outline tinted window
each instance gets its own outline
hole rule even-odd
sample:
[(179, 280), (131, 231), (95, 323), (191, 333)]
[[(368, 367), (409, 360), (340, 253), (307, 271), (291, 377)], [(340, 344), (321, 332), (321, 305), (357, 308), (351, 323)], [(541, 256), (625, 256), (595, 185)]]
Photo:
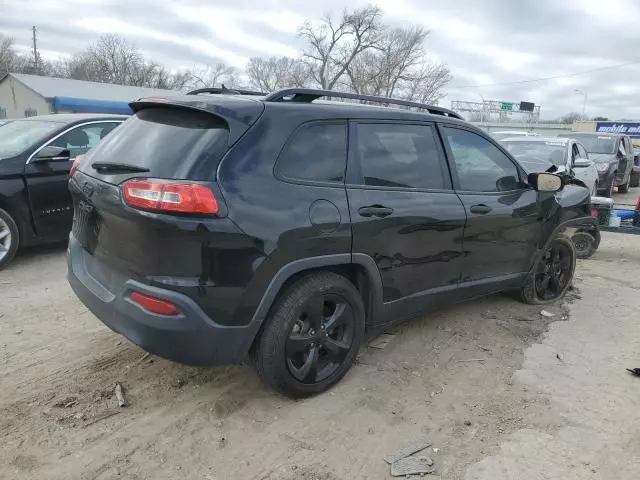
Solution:
[(445, 179), (443, 166), (439, 157), (436, 141), (432, 127), (419, 125), (385, 124), (359, 124), (357, 128), (357, 149), (360, 159), (361, 172), (365, 185), (395, 187), (434, 189), (444, 189), (450, 187)]
[(343, 182), (346, 165), (347, 139), (346, 124), (326, 123), (314, 123), (305, 125), (298, 129), (287, 143), (280, 156), (277, 166), (278, 173), (285, 178), (325, 182)]
[(138, 112), (103, 140), (90, 153), (90, 161), (109, 161), (138, 166), (149, 169), (148, 175), (163, 178), (206, 180), (215, 178), (215, 171), (220, 160), (227, 149), (228, 130), (226, 123), (214, 115), (202, 112), (183, 109), (165, 108), (147, 108)]
[(481, 192), (494, 192), (515, 190), (520, 187), (518, 170), (512, 161), (494, 145), (482, 136), (464, 130), (445, 127), (444, 131), (453, 154), (453, 158), (461, 190)]
[(90, 149), (95, 147), (100, 141), (104, 137), (120, 123), (116, 122), (106, 122), (104, 123), (95, 123), (79, 126), (67, 132), (50, 143), (48, 145), (64, 148), (69, 150), (72, 158), (78, 155), (87, 153)]

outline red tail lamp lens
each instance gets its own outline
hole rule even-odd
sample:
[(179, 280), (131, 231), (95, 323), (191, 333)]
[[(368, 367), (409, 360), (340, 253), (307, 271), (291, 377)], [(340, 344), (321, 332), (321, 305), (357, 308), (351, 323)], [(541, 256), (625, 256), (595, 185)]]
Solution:
[(131, 300), (141, 306), (146, 310), (152, 313), (169, 316), (176, 316), (179, 312), (177, 306), (171, 302), (138, 292), (132, 292), (130, 296)]
[(73, 176), (79, 166), (81, 161), (84, 156), (83, 154), (76, 156), (70, 169), (70, 174), (69, 172), (70, 177), (74, 177)]
[(596, 217), (600, 216), (599, 215), (599, 211), (596, 209), (592, 209), (591, 212), (591, 216)]
[(217, 201), (212, 191), (204, 185), (189, 183), (165, 182), (150, 180), (129, 180), (123, 184), (123, 192), (126, 203), (132, 207), (147, 210), (182, 213), (199, 214), (216, 214), (219, 210)]

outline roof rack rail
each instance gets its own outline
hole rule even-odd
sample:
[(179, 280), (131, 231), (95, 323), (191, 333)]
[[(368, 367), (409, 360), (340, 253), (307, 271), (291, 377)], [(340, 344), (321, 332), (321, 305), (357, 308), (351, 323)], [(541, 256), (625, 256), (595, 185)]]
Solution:
[(221, 87), (208, 87), (202, 88), (187, 92), (187, 95), (196, 95), (204, 93), (213, 94), (245, 95), (256, 96), (266, 96), (267, 94), (263, 92), (247, 90), (239, 89), (230, 89), (226, 87), (223, 83)]
[(310, 103), (319, 98), (326, 97), (341, 98), (359, 100), (367, 102), (398, 105), (426, 110), (430, 113), (454, 118), (464, 120), (462, 116), (455, 112), (446, 108), (419, 103), (405, 100), (365, 95), (327, 90), (296, 88), (291, 88), (277, 91), (269, 94), (265, 97), (264, 101), (273, 102), (281, 102), (283, 101), (305, 103)]

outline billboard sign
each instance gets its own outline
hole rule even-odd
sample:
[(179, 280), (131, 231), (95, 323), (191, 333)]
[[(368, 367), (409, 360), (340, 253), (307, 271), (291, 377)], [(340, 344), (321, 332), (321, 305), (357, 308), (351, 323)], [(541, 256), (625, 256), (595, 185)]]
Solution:
[(636, 138), (640, 138), (640, 122), (596, 122), (596, 132), (611, 133), (618, 133), (625, 134), (631, 137)]

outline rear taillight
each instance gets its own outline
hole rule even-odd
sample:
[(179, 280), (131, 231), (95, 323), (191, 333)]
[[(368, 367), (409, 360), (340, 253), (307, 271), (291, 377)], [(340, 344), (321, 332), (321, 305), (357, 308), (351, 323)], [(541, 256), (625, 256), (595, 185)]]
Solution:
[(171, 302), (138, 292), (132, 292), (130, 296), (131, 300), (142, 307), (146, 310), (152, 313), (169, 316), (176, 316), (179, 312), (175, 304)]
[(72, 177), (76, 171), (80, 164), (82, 159), (85, 156), (82, 154), (77, 156), (76, 156), (71, 166), (69, 176)]
[(122, 185), (124, 200), (129, 206), (140, 209), (164, 212), (170, 212), (196, 214), (216, 214), (219, 210), (218, 203), (212, 191), (204, 185), (190, 183), (168, 182), (158, 180), (129, 180)]
[(637, 199), (635, 208), (636, 210), (640, 210), (640, 195)]

